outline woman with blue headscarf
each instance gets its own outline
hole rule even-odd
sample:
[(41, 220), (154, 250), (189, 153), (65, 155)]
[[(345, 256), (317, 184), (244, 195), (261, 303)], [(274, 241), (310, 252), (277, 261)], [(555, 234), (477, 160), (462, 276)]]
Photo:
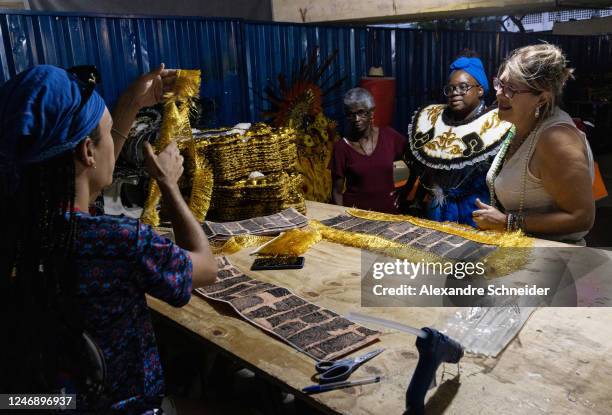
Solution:
[[(210, 283), (216, 278), (216, 265), (204, 233), (183, 200), (177, 182), (183, 170), (182, 159), (175, 145), (171, 145), (155, 156), (150, 146), (145, 148), (147, 169), (152, 178), (156, 179), (170, 208), (177, 244), (160, 236), (150, 227), (130, 218), (89, 215), (88, 208), (104, 187), (111, 184), (114, 165), (138, 109), (161, 102), (164, 91), (173, 87), (177, 72), (165, 69), (163, 65), (136, 80), (120, 98), (112, 116), (94, 86), (101, 80), (93, 67), (83, 67), (67, 70), (48, 65), (35, 66), (13, 77), (0, 88), (0, 214), (4, 220), (0, 272), (2, 314), (5, 352), (0, 363), (0, 389), (7, 393), (75, 393), (80, 411), (142, 413), (159, 407), (164, 391), (160, 361), (145, 298), (146, 293), (179, 307), (189, 302), (192, 288)], [(93, 358), (82, 357), (84, 351), (93, 353)]]
[(465, 51), (462, 55), (452, 62), (447, 85), (442, 90), (447, 99), (447, 105), (429, 105), (416, 112), (408, 131), (409, 146), (405, 157), (411, 171), (411, 177), (408, 182), (407, 189), (411, 188), (418, 179), (418, 187), (413, 205), (425, 205), (425, 217), (437, 221), (449, 221), (475, 226), (471, 213), (476, 209), (476, 199), (488, 200), (489, 192), (485, 179), (492, 159), (500, 149), (502, 143), (511, 133), (511, 124), (499, 120), (497, 109), (486, 108), (484, 98), (489, 90), (489, 84), (481, 61), (472, 51)]

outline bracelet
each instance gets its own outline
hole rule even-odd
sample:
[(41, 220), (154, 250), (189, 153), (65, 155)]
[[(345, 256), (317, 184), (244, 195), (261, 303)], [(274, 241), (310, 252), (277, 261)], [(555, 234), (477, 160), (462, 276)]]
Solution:
[(508, 215), (507, 213), (506, 226), (506, 230), (509, 232), (513, 231), (524, 230), (525, 224), (525, 215), (519, 214), (515, 214), (509, 213)]
[(524, 230), (525, 224), (525, 215), (517, 215), (516, 218), (516, 222), (515, 227), (516, 225), (516, 230)]
[(509, 213), (507, 214), (506, 225), (506, 231), (511, 232), (513, 229), (515, 221), (515, 217), (513, 214)]
[(117, 130), (113, 127), (112, 129), (111, 127), (111, 132), (118, 135), (119, 136), (125, 140), (129, 140), (129, 137), (123, 134)]

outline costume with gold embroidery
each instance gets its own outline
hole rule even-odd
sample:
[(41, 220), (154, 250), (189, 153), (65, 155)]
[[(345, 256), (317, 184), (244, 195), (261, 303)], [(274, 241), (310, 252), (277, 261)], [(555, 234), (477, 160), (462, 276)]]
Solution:
[(512, 124), (500, 120), (497, 109), (486, 109), (482, 103), (475, 115), (463, 121), (453, 121), (448, 105), (430, 105), (417, 111), (409, 128), (409, 148), (405, 159), (412, 161), (412, 168), (419, 177), (422, 187), (428, 191), (431, 197), (427, 210), (427, 218), (438, 221), (452, 221), (475, 226), (471, 216), (475, 206), (475, 199), (478, 198), (486, 204), (489, 200), (489, 195), (485, 180), (486, 173), (493, 158), (508, 135), (513, 133)]

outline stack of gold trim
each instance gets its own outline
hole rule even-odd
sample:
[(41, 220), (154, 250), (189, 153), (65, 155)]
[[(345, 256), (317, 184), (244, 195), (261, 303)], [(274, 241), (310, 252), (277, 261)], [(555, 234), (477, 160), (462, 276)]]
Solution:
[(284, 170), (293, 169), (297, 159), (297, 147), (295, 141), (295, 130), (288, 128), (274, 129), (265, 124), (260, 123), (255, 125), (244, 134), (231, 134), (207, 135), (206, 140), (206, 145), (202, 146), (205, 157), (209, 160), (213, 167), (215, 179), (225, 182), (238, 180), (247, 178), (251, 172), (256, 171), (263, 173), (272, 173)]
[[(294, 129), (286, 127), (274, 128), (259, 122), (243, 133), (235, 133), (230, 129), (207, 130), (197, 138), (196, 146), (200, 155), (210, 164), (214, 177), (214, 186), (208, 219), (220, 221), (232, 221), (271, 214), (292, 207), (305, 214), (305, 201), (302, 193), (303, 177), (297, 171), (297, 156), (296, 133)], [(254, 172), (261, 173), (252, 176)]]
[[(180, 182), (181, 190), (186, 193), (189, 206), (194, 215), (199, 221), (203, 221), (208, 211), (212, 194), (213, 184), (213, 175), (209, 165), (200, 155), (192, 136), (192, 132), (189, 120), (189, 114), (192, 108), (192, 101), (198, 94), (200, 89), (201, 75), (200, 70), (178, 70), (174, 90), (164, 95), (164, 114), (159, 139), (155, 146), (156, 153), (160, 152), (173, 141), (181, 141), (178, 143), (181, 154), (185, 156), (185, 173)], [(163, 203), (159, 186), (155, 180), (151, 180), (141, 219), (145, 223), (155, 226), (160, 224), (160, 207)]]

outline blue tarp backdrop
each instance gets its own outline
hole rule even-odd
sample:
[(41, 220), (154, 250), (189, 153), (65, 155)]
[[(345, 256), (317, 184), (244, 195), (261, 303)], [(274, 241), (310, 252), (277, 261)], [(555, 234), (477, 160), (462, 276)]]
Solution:
[[(138, 75), (163, 62), (168, 67), (203, 70), (202, 95), (206, 100), (210, 126), (231, 125), (237, 122), (259, 120), (264, 104), (261, 95), (264, 87), (281, 72), (289, 74), (313, 48), (319, 47), (321, 60), (337, 49), (339, 57), (324, 76), (332, 79), (347, 78), (343, 90), (355, 86), (370, 66), (383, 66), (386, 75), (397, 77), (396, 106), (393, 125), (404, 133), (414, 110), (423, 104), (440, 101), (450, 62), (460, 49), (471, 48), (480, 53), (490, 78), (494, 76), (499, 63), (514, 48), (544, 40), (562, 46), (579, 76), (595, 72), (612, 71), (612, 43), (609, 36), (590, 37), (462, 31), (437, 32), (420, 30), (253, 22), (234, 19), (215, 19), (195, 17), (163, 17), (96, 15), (80, 15), (61, 13), (0, 11), (0, 83), (21, 71), (36, 64), (47, 63), (67, 67), (79, 64), (95, 64), (101, 72), (103, 83), (100, 91), (111, 106), (121, 90)], [(329, 96), (328, 114), (335, 118), (340, 117), (342, 89)]]

